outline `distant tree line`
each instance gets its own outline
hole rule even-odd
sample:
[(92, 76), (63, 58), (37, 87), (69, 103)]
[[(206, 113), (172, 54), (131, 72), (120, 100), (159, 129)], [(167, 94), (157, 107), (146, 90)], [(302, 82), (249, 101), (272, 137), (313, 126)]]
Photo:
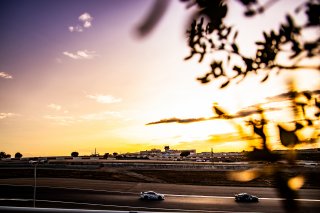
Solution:
[[(2, 151), (0, 153), (0, 159), (11, 158), (11, 154), (7, 154), (6, 152)], [(18, 151), (15, 155), (15, 158), (18, 159), (22, 158), (24, 156), (19, 152)]]

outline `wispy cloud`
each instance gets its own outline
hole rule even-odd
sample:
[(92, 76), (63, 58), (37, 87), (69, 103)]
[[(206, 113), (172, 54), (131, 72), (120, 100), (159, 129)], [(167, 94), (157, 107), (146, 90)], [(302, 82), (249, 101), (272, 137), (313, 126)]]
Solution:
[(10, 117), (17, 116), (17, 114), (13, 113), (0, 113), (0, 120), (3, 119), (9, 118)]
[(84, 28), (90, 28), (92, 25), (93, 17), (88, 13), (86, 12), (82, 14), (78, 17), (78, 19), (80, 22), (81, 23), (74, 26), (69, 26), (68, 29), (70, 32), (83, 32), (84, 30)]
[(122, 100), (123, 99), (113, 97), (112, 95), (103, 95), (100, 94), (96, 95), (87, 95), (87, 97), (96, 101), (100, 103), (107, 104), (121, 102)]
[(13, 78), (11, 75), (5, 72), (0, 72), (0, 78), (11, 79)]
[(64, 51), (63, 54), (64, 55), (76, 60), (81, 59), (92, 59), (98, 55), (94, 52), (96, 51), (80, 50), (73, 53), (66, 51)]
[(50, 104), (47, 106), (51, 109), (58, 111), (59, 111), (63, 108), (59, 105), (55, 104)]
[(70, 32), (83, 32), (83, 28), (79, 25), (75, 26), (69, 26), (68, 28)]

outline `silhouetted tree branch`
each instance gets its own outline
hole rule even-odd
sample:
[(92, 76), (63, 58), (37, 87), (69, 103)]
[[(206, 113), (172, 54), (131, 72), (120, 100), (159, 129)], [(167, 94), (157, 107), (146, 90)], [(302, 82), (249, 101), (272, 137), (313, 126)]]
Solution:
[[(194, 15), (193, 20), (187, 32), (188, 38), (188, 45), (190, 49), (190, 55), (185, 58), (186, 61), (197, 55), (199, 56), (199, 63), (201, 63), (206, 56), (210, 55), (213, 59), (210, 65), (211, 69), (203, 76), (197, 79), (202, 83), (206, 83), (219, 78), (224, 78), (225, 82), (220, 87), (226, 87), (229, 83), (235, 79), (244, 79), (248, 73), (257, 73), (262, 70), (267, 75), (260, 81), (263, 82), (268, 79), (270, 71), (274, 71), (304, 69), (320, 70), (319, 60), (320, 46), (319, 48), (320, 39), (319, 34), (315, 33), (313, 40), (308, 40), (303, 37), (303, 32), (311, 28), (315, 30), (319, 30), (319, 16), (320, 6), (319, 1), (315, 0), (306, 1), (294, 10), (296, 14), (304, 12), (306, 17), (306, 22), (302, 24), (297, 24), (292, 14), (287, 14), (285, 22), (280, 24), (279, 29), (268, 32), (263, 32), (263, 40), (255, 42), (257, 49), (255, 55), (249, 57), (243, 54), (237, 41), (237, 37), (240, 32), (233, 26), (228, 25), (225, 21), (228, 11), (228, 7), (229, 1), (219, 0), (214, 1), (206, 0), (185, 0), (182, 2), (188, 2), (190, 7), (197, 7), (199, 12)], [(277, 2), (276, 0), (271, 0), (262, 5), (259, 0), (240, 0), (239, 2), (245, 7), (244, 14), (248, 18), (265, 12), (269, 7)], [(316, 64), (307, 66), (300, 64), (302, 59), (318, 59)], [(291, 65), (286, 65), (279, 63), (277, 57), (284, 54)], [(221, 53), (225, 56), (223, 60), (214, 58), (218, 53), (221, 57)], [(231, 63), (233, 59), (240, 59), (243, 63)], [(226, 70), (233, 70), (232, 74)]]

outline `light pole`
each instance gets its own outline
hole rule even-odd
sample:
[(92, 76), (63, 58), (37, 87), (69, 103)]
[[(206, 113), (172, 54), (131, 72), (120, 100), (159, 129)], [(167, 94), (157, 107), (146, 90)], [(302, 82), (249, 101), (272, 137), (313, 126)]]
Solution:
[(36, 183), (37, 185), (36, 178), (36, 171), (38, 163), (38, 161), (34, 161), (33, 160), (29, 161), (30, 164), (34, 166), (34, 186), (33, 201), (33, 206), (35, 209), (36, 195), (36, 185), (37, 187)]

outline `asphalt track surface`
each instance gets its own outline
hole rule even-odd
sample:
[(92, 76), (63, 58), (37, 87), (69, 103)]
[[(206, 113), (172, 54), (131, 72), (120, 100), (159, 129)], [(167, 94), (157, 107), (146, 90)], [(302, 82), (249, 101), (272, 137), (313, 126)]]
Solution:
[[(167, 184), (140, 183), (126, 182), (105, 181), (70, 179), (57, 179), (43, 178), (37, 180), (36, 197), (36, 207), (87, 209), (98, 209), (111, 210), (134, 211), (165, 212), (201, 212), (205, 213), (214, 212), (285, 212), (282, 205), (282, 199), (277, 196), (276, 190), (271, 188), (253, 187), (232, 187), (210, 186), (198, 186)], [(33, 193), (34, 188), (32, 179), (8, 179), (4, 180), (0, 180), (0, 206), (33, 206)], [(302, 189), (299, 193), (299, 197), (298, 201), (299, 207), (297, 212), (320, 212), (320, 190), (314, 189)], [(148, 190), (153, 190), (165, 194), (165, 201), (147, 201), (139, 199), (139, 192)], [(234, 193), (247, 192), (257, 195), (261, 200), (257, 203), (238, 203), (234, 201)]]

